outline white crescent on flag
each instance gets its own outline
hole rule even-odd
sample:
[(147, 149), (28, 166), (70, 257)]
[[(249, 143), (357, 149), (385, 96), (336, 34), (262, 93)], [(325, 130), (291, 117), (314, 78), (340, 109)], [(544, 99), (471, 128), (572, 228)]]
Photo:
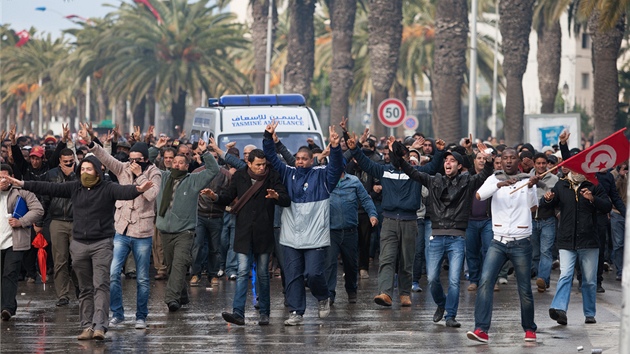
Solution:
[(617, 154), (615, 150), (612, 146), (608, 145), (600, 145), (588, 152), (582, 165), (582, 170), (587, 173), (594, 173), (598, 172), (614, 167), (616, 163), (617, 158)]

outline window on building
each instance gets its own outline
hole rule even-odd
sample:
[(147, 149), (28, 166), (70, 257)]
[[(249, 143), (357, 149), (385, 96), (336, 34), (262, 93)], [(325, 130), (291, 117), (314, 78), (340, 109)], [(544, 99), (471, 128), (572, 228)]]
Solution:
[(589, 34), (583, 33), (582, 36), (582, 42), (581, 47), (584, 49), (589, 49), (590, 47), (590, 38)]
[(581, 88), (584, 90), (588, 90), (590, 87), (590, 74), (588, 73), (582, 73), (581, 76)]

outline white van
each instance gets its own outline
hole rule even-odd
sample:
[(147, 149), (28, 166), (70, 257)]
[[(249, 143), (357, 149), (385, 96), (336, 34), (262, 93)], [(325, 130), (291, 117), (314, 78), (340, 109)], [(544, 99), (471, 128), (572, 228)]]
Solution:
[(321, 128), (315, 112), (307, 106), (304, 97), (299, 94), (281, 94), (277, 95), (228, 95), (217, 98), (208, 99), (208, 107), (201, 107), (196, 109), (190, 135), (192, 142), (202, 138), (214, 137), (219, 147), (224, 150), (226, 144), (232, 141), (236, 142), (236, 146), (242, 154), (244, 146), (252, 144), (261, 149), (263, 136), (266, 125), (275, 119), (279, 124), (276, 130), (278, 136), (291, 153), (296, 153), (299, 147), (307, 145), (307, 138), (312, 138), (316, 144), (323, 149), (325, 147)]

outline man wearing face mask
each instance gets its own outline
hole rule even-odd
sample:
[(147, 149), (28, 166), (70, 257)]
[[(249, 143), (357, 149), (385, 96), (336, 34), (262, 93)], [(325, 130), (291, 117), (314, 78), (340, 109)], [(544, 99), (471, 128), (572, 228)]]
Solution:
[[(70, 259), (69, 248), (72, 238), (73, 215), (72, 204), (70, 198), (51, 197), (44, 194), (42, 203), (46, 212), (46, 219), (51, 221), (49, 227), (52, 246), (52, 255), (54, 263), (54, 281), (55, 289), (58, 300), (55, 306), (65, 306), (69, 304), (70, 295), (74, 293), (75, 285), (72, 281), (77, 281), (71, 276), (70, 269)], [(49, 171), (47, 181), (53, 183), (62, 183), (72, 181), (77, 181), (78, 177), (75, 172), (75, 157), (73, 151), (67, 148), (60, 150), (59, 166)]]
[(146, 181), (140, 185), (120, 185), (109, 181), (105, 181), (100, 161), (95, 156), (88, 156), (82, 160), (77, 169), (81, 174), (80, 181), (57, 183), (22, 181), (7, 177), (12, 184), (36, 193), (49, 195), (53, 197), (70, 198), (73, 205), (73, 237), (69, 248), (80, 289), (79, 301), (81, 333), (76, 339), (83, 340), (104, 340), (108, 325), (110, 294), (110, 267), (113, 256), (114, 216), (115, 203), (119, 200), (132, 200), (153, 186), (152, 181)]
[(111, 172), (117, 176), (120, 184), (140, 184), (150, 180), (154, 186), (133, 200), (116, 202), (114, 248), (110, 274), (110, 289), (111, 295), (110, 306), (113, 316), (109, 324), (111, 328), (119, 326), (125, 319), (122, 297), (121, 276), (121, 270), (131, 252), (136, 265), (137, 299), (137, 304), (135, 329), (145, 329), (148, 312), (148, 303), (150, 287), (149, 274), (155, 211), (155, 203), (162, 177), (158, 168), (149, 161), (148, 145), (143, 142), (136, 142), (130, 149), (128, 162), (119, 161), (106, 152), (102, 147), (90, 141), (86, 131), (82, 130), (78, 134), (88, 142), (90, 150)]

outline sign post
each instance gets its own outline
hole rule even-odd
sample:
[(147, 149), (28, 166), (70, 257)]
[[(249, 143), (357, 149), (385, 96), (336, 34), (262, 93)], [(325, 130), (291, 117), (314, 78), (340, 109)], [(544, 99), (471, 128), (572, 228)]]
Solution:
[(403, 102), (397, 99), (393, 98), (388, 98), (380, 103), (378, 109), (378, 117), (380, 122), (385, 126), (390, 128), (390, 135), (394, 135), (393, 130), (397, 127), (403, 124), (404, 120), (406, 116), (406, 108)]

